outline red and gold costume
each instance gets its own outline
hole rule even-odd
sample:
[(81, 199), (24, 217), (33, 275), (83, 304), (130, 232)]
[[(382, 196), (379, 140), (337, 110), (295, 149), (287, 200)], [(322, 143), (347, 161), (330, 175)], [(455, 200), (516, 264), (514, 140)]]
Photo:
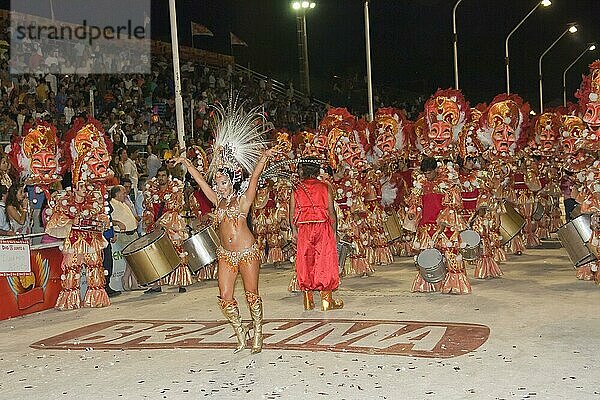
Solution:
[(356, 120), (347, 110), (338, 108), (330, 109), (320, 124), (320, 137), (326, 137), (328, 150), (329, 162), (334, 171), (333, 185), (335, 200), (341, 215), (338, 221), (338, 235), (346, 241), (352, 243), (353, 250), (350, 256), (351, 260), (348, 268), (344, 271), (346, 276), (369, 276), (374, 270), (367, 258), (367, 249), (370, 245), (369, 228), (366, 219), (368, 211), (364, 202), (365, 198), (365, 188), (360, 175), (366, 166), (366, 158), (358, 132), (354, 130)]
[[(590, 66), (590, 74), (584, 78), (576, 96), (579, 100), (579, 112), (586, 127), (578, 147), (592, 154), (600, 150), (600, 60), (596, 60)], [(592, 237), (589, 244), (593, 246), (597, 255), (600, 249), (600, 161), (596, 160), (585, 170), (578, 175), (581, 185), (576, 201), (581, 205), (581, 212), (592, 214)], [(595, 261), (590, 269), (594, 274), (595, 283), (600, 284), (600, 261)]]
[(336, 248), (336, 241), (328, 208), (328, 185), (318, 179), (308, 178), (299, 183), (293, 192), (295, 206), (293, 222), (298, 228), (298, 233), (296, 266), (297, 280), (300, 290), (305, 291), (317, 290), (322, 291), (332, 291), (337, 289), (339, 284), (338, 258)]
[[(467, 294), (471, 292), (471, 287), (465, 272), (464, 262), (459, 252), (460, 246), (460, 232), (466, 228), (466, 224), (461, 214), (462, 204), (460, 181), (452, 163), (445, 165), (438, 163), (435, 179), (430, 180), (421, 174), (417, 174), (409, 201), (409, 215), (415, 217), (417, 229), (414, 247), (418, 251), (430, 248), (437, 248), (445, 256), (447, 273), (441, 284), (431, 284), (425, 281), (419, 271), (412, 285), (412, 291), (419, 292), (441, 291), (445, 293)], [(429, 157), (451, 158), (457, 149), (459, 135), (469, 118), (470, 110), (461, 92), (451, 89), (438, 91), (425, 102), (424, 127), (416, 132), (417, 148)]]
[[(103, 250), (107, 243), (102, 234), (111, 224), (105, 209), (104, 181), (112, 177), (112, 172), (109, 168), (110, 155), (105, 136), (100, 123), (90, 118), (87, 122), (78, 119), (71, 130), (65, 135), (65, 155), (73, 157), (71, 162), (73, 188), (55, 193), (49, 202), (49, 217), (45, 231), (52, 236), (66, 237), (62, 248), (63, 256), (62, 267), (64, 272), (62, 276), (62, 288), (55, 306), (59, 310), (73, 309), (81, 307), (102, 307), (110, 305), (105, 288), (105, 272), (103, 268)], [(82, 303), (80, 296), (80, 279), (83, 266), (86, 270), (88, 288)]]
[[(507, 200), (515, 203), (517, 199), (515, 194), (514, 185), (526, 191), (524, 176), (515, 175), (517, 167), (513, 159), (526, 141), (526, 136), (524, 132), (528, 123), (529, 106), (517, 95), (502, 94), (495, 97), (481, 117), (477, 129), (477, 135), (485, 149), (484, 157), (489, 164), (484, 184), (488, 192), (495, 198), (493, 211), (499, 215), (503, 210), (503, 202)], [(525, 248), (522, 235), (517, 235), (511, 240), (510, 245), (514, 253), (521, 255)], [(494, 256), (497, 261), (505, 261), (505, 253), (499, 248)]]
[(188, 237), (185, 220), (180, 213), (183, 207), (184, 197), (183, 191), (184, 187), (183, 182), (176, 178), (168, 178), (166, 185), (160, 185), (157, 178), (153, 178), (147, 182), (144, 192), (144, 211), (143, 220), (146, 232), (151, 232), (160, 227), (164, 229), (179, 255), (180, 259), (180, 263), (174, 271), (161, 280), (161, 284), (177, 286), (181, 287), (193, 284), (193, 277), (188, 265), (187, 257), (183, 251), (182, 244)]

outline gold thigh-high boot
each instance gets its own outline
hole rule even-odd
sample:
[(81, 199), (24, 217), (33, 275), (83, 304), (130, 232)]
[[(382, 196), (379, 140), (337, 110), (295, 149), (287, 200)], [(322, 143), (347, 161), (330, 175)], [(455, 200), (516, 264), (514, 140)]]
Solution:
[(251, 353), (254, 354), (261, 352), (263, 343), (262, 331), (263, 319), (263, 312), (262, 299), (258, 294), (250, 292), (245, 292), (246, 297), (250, 312), (253, 321), (254, 331), (253, 345)]
[(322, 309), (322, 311), (327, 311), (332, 310), (339, 309), (343, 308), (343, 301), (340, 299), (333, 299), (332, 296), (332, 291), (321, 291)]
[(229, 300), (225, 300), (218, 296), (219, 304), (222, 311), (224, 315), (232, 326), (237, 337), (238, 343), (238, 347), (234, 351), (234, 353), (237, 353), (246, 347), (246, 338), (248, 333), (245, 327), (243, 326), (239, 311), (238, 305), (235, 299)]
[(311, 290), (307, 291), (303, 291), (304, 309), (307, 310), (313, 310), (315, 306), (313, 296), (313, 292), (314, 291)]

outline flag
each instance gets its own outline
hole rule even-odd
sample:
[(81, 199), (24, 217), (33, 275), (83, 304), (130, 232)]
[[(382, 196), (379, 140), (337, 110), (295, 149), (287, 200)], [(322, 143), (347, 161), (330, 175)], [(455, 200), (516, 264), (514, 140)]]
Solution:
[(234, 34), (231, 31), (230, 34), (230, 41), (232, 46), (234, 45), (238, 45), (247, 47), (248, 46), (246, 42), (242, 40)]
[(193, 22), (191, 22), (191, 30), (192, 36), (197, 35), (209, 36), (213, 37), (214, 35), (208, 28), (203, 25)]

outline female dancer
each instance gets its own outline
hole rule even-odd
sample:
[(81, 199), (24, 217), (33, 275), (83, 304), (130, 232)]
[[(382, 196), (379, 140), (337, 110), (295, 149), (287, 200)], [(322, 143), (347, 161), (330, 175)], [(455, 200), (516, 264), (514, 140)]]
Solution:
[[(217, 123), (213, 148), (213, 157), (208, 172), (212, 178), (214, 186), (209, 186), (202, 174), (188, 159), (181, 157), (176, 161), (183, 163), (206, 196), (216, 206), (214, 222), (221, 244), (217, 250), (218, 265), (219, 303), (221, 310), (234, 329), (238, 342), (235, 352), (241, 351), (246, 345), (247, 330), (242, 323), (237, 303), (233, 296), (237, 273), (241, 273), (246, 297), (254, 327), (253, 354), (262, 351), (262, 325), (263, 313), (262, 300), (258, 293), (258, 283), (261, 254), (260, 248), (248, 226), (247, 216), (255, 197), (259, 178), (268, 160), (272, 156), (273, 150), (265, 150), (265, 144), (262, 138), (268, 129), (264, 123), (264, 117), (256, 107), (247, 113), (240, 107), (236, 108), (236, 102), (230, 100), (230, 104), (226, 109), (220, 105), (215, 106)], [(244, 171), (251, 174), (250, 179), (242, 182)]]
[(236, 182), (235, 172), (226, 167), (218, 169), (214, 176), (215, 189), (211, 188), (202, 175), (187, 158), (179, 158), (177, 162), (181, 162), (187, 167), (188, 171), (208, 198), (216, 206), (214, 223), (222, 245), (217, 248), (218, 266), (219, 303), (223, 313), (233, 327), (238, 339), (238, 346), (234, 352), (238, 352), (245, 348), (247, 331), (242, 323), (237, 303), (233, 296), (236, 279), (239, 271), (241, 273), (247, 302), (249, 307), (254, 327), (253, 354), (262, 351), (262, 321), (263, 315), (262, 300), (258, 293), (259, 270), (261, 259), (260, 249), (253, 235), (248, 226), (246, 218), (255, 197), (259, 177), (271, 155), (271, 150), (266, 150), (256, 165), (249, 180), (248, 188), (244, 194), (237, 194), (240, 182)]

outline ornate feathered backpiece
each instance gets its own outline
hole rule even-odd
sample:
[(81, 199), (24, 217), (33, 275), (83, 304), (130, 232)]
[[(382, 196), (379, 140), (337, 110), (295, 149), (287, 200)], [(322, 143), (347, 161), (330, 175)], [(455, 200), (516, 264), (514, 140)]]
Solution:
[(267, 143), (264, 138), (266, 133), (270, 130), (270, 126), (266, 125), (266, 118), (261, 112), (260, 106), (253, 108), (247, 112), (243, 109), (244, 102), (238, 103), (238, 99), (230, 96), (229, 105), (225, 108), (221, 103), (214, 106), (214, 117), (216, 121), (215, 138), (213, 145), (213, 157), (208, 170), (209, 177), (213, 177), (218, 170), (229, 170), (233, 175), (232, 184), (240, 183), (243, 178), (243, 170), (251, 174)]

